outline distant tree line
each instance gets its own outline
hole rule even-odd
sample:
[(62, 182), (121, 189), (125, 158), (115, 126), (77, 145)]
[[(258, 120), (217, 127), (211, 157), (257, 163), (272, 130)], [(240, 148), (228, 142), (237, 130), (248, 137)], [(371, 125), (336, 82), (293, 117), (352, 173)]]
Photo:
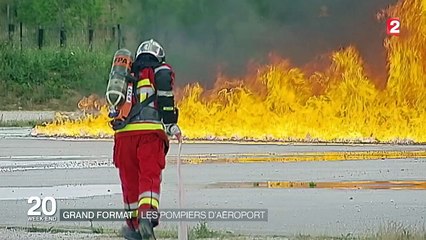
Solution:
[[(224, 38), (228, 39), (230, 33), (237, 28), (241, 28), (241, 24), (237, 20), (244, 21), (255, 16), (265, 22), (271, 21), (290, 22), (304, 15), (315, 15), (323, 1), (304, 3), (296, 3), (286, 0), (271, 0), (267, 1), (249, 0), (220, 0), (216, 1), (204, 0), (0, 0), (0, 18), (3, 38), (10, 38), (21, 35), (23, 30), (25, 35), (36, 35), (39, 46), (48, 35), (47, 30), (55, 29), (62, 46), (72, 31), (84, 30), (86, 40), (93, 41), (94, 34), (98, 37), (115, 38), (123, 28), (134, 33), (131, 38), (139, 38), (150, 35), (166, 41), (174, 36), (176, 31), (188, 38), (194, 38), (198, 40), (201, 35), (207, 35), (212, 46), (219, 46)], [(308, 11), (300, 12), (301, 7)], [(27, 34), (25, 34), (25, 30), (32, 30)], [(102, 33), (96, 31), (102, 28)], [(123, 40), (119, 36), (118, 41)]]
[[(2, 38), (11, 41), (16, 40), (18, 37), (22, 43), (24, 33), (24, 40), (30, 38), (37, 41), (39, 47), (41, 47), (49, 35), (56, 35), (59, 40), (61, 46), (66, 44), (67, 37), (76, 34), (80, 35), (89, 41), (89, 45), (93, 43), (94, 35), (96, 29), (102, 29), (102, 32), (95, 33), (100, 37), (113, 38), (120, 32), (119, 17), (118, 9), (120, 11), (123, 1), (85, 0), (0, 0), (0, 19), (2, 24), (0, 24)], [(75, 42), (81, 45), (83, 39), (76, 39)], [(30, 37), (36, 35), (36, 40)]]

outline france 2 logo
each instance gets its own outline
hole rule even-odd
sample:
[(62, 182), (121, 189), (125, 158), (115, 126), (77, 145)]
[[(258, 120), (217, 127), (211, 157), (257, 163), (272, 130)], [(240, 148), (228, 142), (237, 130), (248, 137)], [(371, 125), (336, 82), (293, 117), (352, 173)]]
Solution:
[(388, 18), (386, 22), (386, 31), (388, 35), (394, 36), (398, 36), (400, 33), (400, 25), (401, 27), (400, 19), (398, 18)]

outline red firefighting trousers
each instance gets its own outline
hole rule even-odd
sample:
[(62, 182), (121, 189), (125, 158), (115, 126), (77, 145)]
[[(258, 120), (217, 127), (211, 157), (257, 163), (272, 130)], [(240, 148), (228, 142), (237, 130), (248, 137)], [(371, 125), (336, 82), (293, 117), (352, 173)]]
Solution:
[[(139, 131), (135, 132), (119, 133), (115, 135), (114, 142), (114, 147), (113, 160), (116, 167), (118, 168), (121, 181), (124, 205), (127, 211), (133, 211), (132, 218), (126, 220), (129, 227), (137, 230), (138, 220), (137, 216), (146, 211), (151, 209), (158, 209), (159, 204), (161, 177), (162, 171), (165, 166), (165, 157), (168, 146), (168, 141), (166, 135), (152, 131)], [(158, 224), (157, 221), (154, 226)]]

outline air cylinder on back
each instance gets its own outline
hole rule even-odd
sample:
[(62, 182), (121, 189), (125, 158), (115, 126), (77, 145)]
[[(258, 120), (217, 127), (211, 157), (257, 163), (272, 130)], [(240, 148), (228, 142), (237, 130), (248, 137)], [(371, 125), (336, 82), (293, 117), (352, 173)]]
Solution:
[(125, 76), (130, 76), (131, 67), (133, 62), (132, 53), (128, 50), (123, 48), (116, 51), (114, 55), (107, 88), (106, 95), (106, 99), (111, 108), (116, 108), (124, 103), (126, 98), (126, 94), (128, 83)]

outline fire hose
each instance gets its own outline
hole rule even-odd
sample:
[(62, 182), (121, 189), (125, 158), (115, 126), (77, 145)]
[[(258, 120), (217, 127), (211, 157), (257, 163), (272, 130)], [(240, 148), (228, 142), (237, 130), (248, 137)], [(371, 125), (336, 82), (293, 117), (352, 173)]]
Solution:
[[(184, 191), (182, 178), (181, 171), (181, 158), (182, 144), (182, 140), (180, 140), (178, 145), (177, 166), (177, 172), (178, 192), (178, 205), (179, 209), (182, 209), (184, 205)], [(188, 231), (186, 223), (182, 221), (179, 222), (178, 231), (178, 239), (181, 240), (187, 240), (188, 238)]]

